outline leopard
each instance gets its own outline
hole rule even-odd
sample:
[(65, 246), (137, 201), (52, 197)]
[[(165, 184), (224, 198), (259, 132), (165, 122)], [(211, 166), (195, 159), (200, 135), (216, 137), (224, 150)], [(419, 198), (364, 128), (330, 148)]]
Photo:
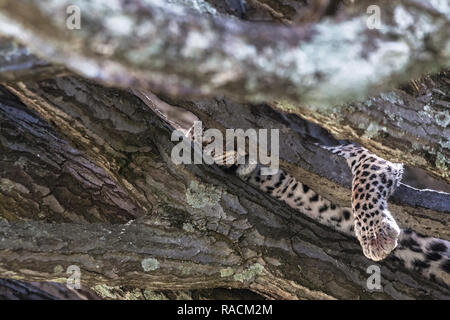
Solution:
[(274, 174), (267, 175), (262, 173), (265, 166), (249, 161), (249, 156), (244, 154), (245, 161), (238, 161), (239, 155), (234, 151), (214, 155), (214, 148), (207, 148), (212, 140), (207, 140), (202, 144), (213, 159), (215, 164), (249, 184), (313, 220), (348, 236), (355, 237), (361, 245), (364, 256), (373, 261), (380, 261), (387, 258), (391, 253), (393, 259), (408, 269), (413, 270), (434, 281), (450, 286), (450, 242), (439, 238), (425, 236), (409, 229), (401, 229), (398, 225), (388, 208), (387, 201), (399, 185), (404, 171), (403, 164), (388, 161), (376, 155), (365, 148), (352, 143), (329, 147), (315, 144), (335, 155), (345, 158), (352, 175), (351, 207), (340, 206), (331, 202), (284, 170), (280, 169)]

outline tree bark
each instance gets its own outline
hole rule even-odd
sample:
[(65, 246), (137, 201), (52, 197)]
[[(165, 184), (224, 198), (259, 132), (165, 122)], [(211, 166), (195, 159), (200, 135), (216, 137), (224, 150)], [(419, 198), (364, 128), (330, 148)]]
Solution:
[[(224, 287), (246, 298), (249, 289), (260, 297), (286, 299), (449, 299), (450, 278), (438, 283), (400, 265), (394, 254), (380, 263), (383, 290), (367, 290), (367, 267), (374, 263), (364, 257), (356, 240), (311, 220), (218, 167), (203, 165), (174, 165), (170, 158), (172, 148), (171, 131), (190, 124), (190, 116), (179, 123), (161, 116), (162, 105), (192, 113), (210, 128), (280, 128), (280, 166), (323, 196), (342, 206), (350, 206), (350, 173), (346, 162), (313, 144), (333, 145), (343, 138), (357, 142), (389, 160), (420, 167), (439, 180), (449, 182), (448, 108), (450, 79), (448, 71), (411, 81), (411, 85), (393, 89), (398, 83), (448, 64), (449, 16), (445, 9), (414, 1), (393, 1), (382, 8), (386, 30), (370, 31), (366, 28), (365, 1), (323, 17), (312, 15), (317, 20), (295, 24), (298, 2), (286, 0), (284, 7), (265, 0), (252, 0), (248, 18), (278, 21), (285, 25), (254, 24), (230, 18), (215, 0), (209, 1), (216, 9), (199, 0), (171, 1), (195, 7), (201, 14), (175, 6), (161, 6), (149, 0), (139, 8), (120, 0), (115, 23), (108, 22), (107, 7), (91, 9), (88, 1), (78, 1), (84, 18), (84, 32), (66, 30), (66, 2), (33, 1), (13, 2), (0, 0), (0, 32), (14, 38), (0, 38), (0, 253), (0, 277), (29, 281), (52, 281), (66, 283), (68, 266), (75, 265), (81, 269), (81, 282), (105, 298), (169, 298), (222, 297)], [(404, 184), (397, 189), (389, 206), (400, 226), (430, 236), (449, 240), (450, 194), (431, 190), (418, 190)], [(357, 47), (364, 47), (355, 61), (367, 67), (367, 75), (357, 74), (348, 82), (348, 66), (342, 58)], [(318, 59), (306, 49), (325, 51), (320, 41), (335, 34), (336, 60)], [(400, 13), (420, 21), (410, 26), (410, 39), (406, 42), (404, 25), (395, 17)], [(14, 281), (0, 283), (20, 295), (21, 288), (32, 288)], [(205, 47), (198, 47), (195, 33), (207, 37), (209, 31), (212, 37)], [(336, 30), (350, 26), (357, 36), (351, 39)], [(126, 34), (127, 24), (142, 33)], [(389, 89), (375, 97), (366, 98), (367, 94)], [(257, 60), (285, 62), (274, 65)], [(88, 79), (73, 75), (73, 71), (83, 74)]]
[[(45, 1), (29, 0), (19, 2), (3, 0), (0, 4), (0, 33), (16, 38), (47, 59), (65, 65), (84, 76), (118, 86), (155, 90), (176, 95), (213, 95), (222, 94), (251, 101), (285, 100), (310, 106), (328, 106), (363, 98), (423, 74), (449, 66), (450, 15), (447, 6), (424, 5), (412, 0), (379, 2), (382, 12), (382, 25), (379, 29), (368, 28), (367, 9), (374, 1), (361, 1), (345, 10), (340, 10), (332, 17), (316, 23), (290, 27), (268, 24), (254, 24), (214, 14), (214, 10), (206, 9), (206, 1), (171, 1), (170, 5), (159, 1), (147, 1), (135, 5), (120, 1), (93, 7), (89, 0), (67, 1)], [(78, 5), (83, 21), (82, 33), (68, 27), (67, 7), (71, 5)], [(201, 8), (202, 14), (191, 11), (192, 7)], [(333, 59), (328, 58), (329, 51), (333, 52)]]
[[(65, 281), (67, 275), (61, 271), (74, 264), (81, 268), (83, 283), (92, 287), (98, 285), (134, 285), (142, 288), (176, 290), (219, 287), (247, 288), (269, 298), (376, 298), (449, 298), (445, 284), (437, 284), (401, 267), (393, 257), (380, 263), (384, 290), (380, 292), (366, 292), (366, 268), (372, 263), (364, 258), (356, 241), (312, 221), (216, 167), (197, 165), (174, 166), (170, 160), (170, 128), (140, 100), (132, 94), (115, 89), (108, 89), (78, 78), (65, 77), (52, 80), (12, 84), (7, 87), (15, 89), (27, 106), (58, 129), (61, 138), (34, 113), (4, 93), (1, 131), (3, 160), (16, 174), (2, 173), (4, 191), (2, 200), (11, 216), (0, 226), (0, 276), (19, 279)], [(55, 184), (67, 172), (63, 185), (75, 194), (78, 189), (102, 187), (90, 201), (82, 197), (63, 198), (69, 191), (61, 192)], [(19, 204), (27, 200), (36, 208), (33, 220), (18, 213)], [(58, 158), (48, 156), (44, 151), (63, 149), (62, 136), (79, 150), (58, 153)], [(72, 154), (89, 169), (69, 170), (73, 165)], [(108, 188), (119, 191), (120, 201), (112, 198)], [(39, 207), (45, 208), (46, 215), (39, 217)], [(7, 124), (14, 124), (16, 130), (8, 132)], [(123, 214), (123, 203), (127, 203), (127, 215)]]

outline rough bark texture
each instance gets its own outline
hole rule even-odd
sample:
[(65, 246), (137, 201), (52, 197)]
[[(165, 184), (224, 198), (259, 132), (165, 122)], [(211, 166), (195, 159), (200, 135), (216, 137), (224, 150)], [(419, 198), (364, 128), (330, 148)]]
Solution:
[[(313, 222), (217, 168), (197, 165), (175, 166), (170, 162), (170, 129), (140, 100), (129, 93), (114, 89), (107, 89), (75, 77), (9, 85), (20, 90), (22, 100), (57, 129), (62, 136), (77, 147), (77, 151), (60, 153), (61, 160), (47, 157), (44, 151), (60, 145), (62, 140), (32, 112), (16, 102), (1, 105), (3, 122), (16, 125), (15, 136), (2, 124), (2, 159), (16, 174), (2, 173), (6, 180), (2, 203), (9, 201), (6, 210), (13, 216), (0, 224), (0, 276), (19, 279), (65, 281), (65, 270), (69, 264), (79, 265), (82, 271), (82, 281), (87, 285), (134, 285), (142, 288), (176, 290), (217, 287), (248, 288), (266, 297), (281, 298), (448, 298), (448, 289), (400, 267), (392, 258), (381, 263), (384, 292), (369, 292), (365, 289), (367, 277), (366, 268), (372, 263), (364, 258), (357, 242)], [(64, 198), (68, 191), (62, 192), (52, 183), (64, 178), (66, 189), (98, 188), (94, 204), (82, 197), (74, 198), (71, 202)], [(38, 216), (28, 222), (17, 213), (17, 207), (26, 198)], [(141, 209), (128, 216), (117, 215), (123, 203), (138, 204)], [(84, 170), (71, 170), (73, 153), (79, 156), (78, 162), (91, 164)], [(123, 196), (117, 202), (107, 191), (109, 186)], [(35, 140), (43, 135), (48, 141)], [(13, 98), (4, 93), (8, 102)], [(115, 213), (110, 215), (104, 207)], [(53, 175), (52, 179), (41, 179)], [(38, 212), (45, 212), (40, 218)]]
[[(280, 155), (281, 167), (312, 188), (335, 203), (344, 206), (350, 206), (351, 192), (351, 174), (345, 159), (333, 156), (328, 152), (313, 144), (317, 142), (323, 145), (334, 145), (338, 141), (325, 130), (293, 114), (286, 115), (263, 104), (255, 105), (241, 104), (223, 97), (191, 101), (171, 99), (165, 96), (163, 103), (167, 102), (176, 106), (181, 106), (196, 114), (206, 127), (215, 128), (241, 128), (245, 130), (251, 128), (278, 128), (280, 132)], [(450, 194), (431, 190), (418, 190), (402, 183), (390, 199), (394, 204), (390, 206), (401, 226), (411, 228), (423, 234), (449, 239), (449, 232), (448, 225), (450, 221)], [(139, 96), (151, 106), (157, 106), (161, 101), (156, 97), (142, 92), (138, 92)], [(393, 158), (392, 154), (388, 153), (388, 158)]]
[[(238, 100), (263, 101), (275, 101), (271, 105), (285, 112), (295, 113), (324, 127), (339, 138), (358, 142), (381, 156), (425, 169), (434, 176), (449, 183), (450, 179), (448, 167), (450, 157), (448, 95), (450, 80), (446, 72), (430, 85), (431, 78), (414, 83), (413, 92), (408, 94), (400, 90), (387, 91), (376, 97), (367, 97), (430, 71), (449, 66), (450, 10), (447, 4), (434, 7), (414, 0), (381, 2), (382, 29), (368, 29), (366, 8), (373, 2), (361, 1), (337, 11), (332, 17), (327, 17), (314, 24), (310, 23), (292, 27), (249, 23), (214, 14), (215, 9), (209, 7), (202, 1), (173, 1), (192, 5), (202, 12), (191, 12), (186, 6), (162, 5), (152, 1), (136, 6), (113, 0), (110, 7), (92, 6), (90, 1), (79, 0), (74, 2), (80, 8), (83, 19), (83, 29), (70, 31), (66, 26), (68, 2), (34, 1), (11, 2), (5, 0), (1, 3), (0, 32), (23, 42), (46, 59), (63, 64), (84, 76), (117, 86), (149, 89), (180, 96), (225, 94)], [(293, 13), (299, 4), (290, 4)], [(269, 12), (288, 12), (285, 8)], [(356, 99), (360, 102), (341, 105)], [(291, 13), (289, 21), (295, 20)]]
[[(131, 2), (119, 0), (107, 2), (101, 7), (88, 0), (68, 1), (45, 1), (39, 0), (15, 1), (1, 0), (0, 32), (24, 42), (47, 59), (64, 64), (85, 76), (119, 86), (149, 88), (180, 95), (191, 94), (213, 95), (222, 94), (254, 101), (286, 100), (317, 105), (331, 105), (364, 97), (424, 73), (448, 66), (450, 9), (446, 6), (421, 5), (415, 1), (382, 1), (382, 23), (380, 29), (368, 29), (366, 8), (374, 1), (362, 1), (337, 12), (334, 17), (312, 24), (290, 27), (267, 24), (257, 25), (218, 15), (203, 1), (171, 1), (171, 5), (164, 1)], [(66, 8), (70, 5), (78, 5), (82, 18), (83, 27), (79, 30), (68, 29)], [(178, 2), (199, 8), (201, 13), (191, 11), (189, 7), (176, 4)]]
[(324, 107), (313, 108), (276, 102), (272, 106), (286, 112), (294, 112), (307, 120), (320, 125), (338, 138), (357, 142), (379, 155), (389, 159), (425, 169), (432, 175), (448, 183), (450, 179), (449, 167), (450, 157), (450, 70), (445, 70), (438, 74), (414, 80), (401, 88), (372, 97), (361, 103), (350, 103), (330, 108)]
[[(161, 119), (157, 108), (162, 102), (192, 112), (210, 128), (280, 128), (281, 166), (317, 192), (340, 205), (350, 205), (350, 174), (344, 160), (314, 146), (314, 141), (329, 145), (337, 142), (331, 134), (357, 142), (389, 160), (423, 168), (433, 176), (448, 182), (449, 136), (449, 77), (448, 70), (360, 102), (342, 103), (383, 90), (427, 71), (448, 65), (449, 17), (446, 6), (436, 7), (413, 0), (382, 2), (384, 30), (369, 30), (366, 26), (366, 1), (339, 9), (318, 9), (310, 16), (297, 1), (250, 0), (249, 19), (281, 22), (285, 26), (248, 23), (229, 17), (219, 1), (209, 1), (221, 14), (201, 0), (170, 0), (197, 8), (197, 13), (155, 1), (138, 2), (112, 1), (102, 8), (91, 1), (70, 1), (81, 6), (83, 30), (66, 30), (66, 1), (0, 1), (0, 33), (14, 38), (0, 39), (0, 187), (0, 277), (32, 281), (66, 282), (68, 265), (79, 265), (83, 283), (105, 298), (176, 298), (227, 297), (226, 288), (243, 298), (251, 296), (247, 289), (265, 298), (366, 299), (450, 299), (448, 286), (425, 279), (414, 271), (404, 269), (391, 257), (377, 264), (381, 267), (383, 291), (367, 291), (367, 267), (373, 263), (365, 258), (357, 241), (312, 221), (215, 166), (193, 165), (174, 166), (169, 157), (174, 143), (169, 140), (175, 123)], [(449, 193), (418, 190), (403, 184), (394, 194), (390, 206), (401, 227), (409, 227), (424, 234), (449, 240)], [(11, 294), (45, 297), (45, 293), (14, 281), (0, 283)], [(66, 68), (107, 84), (132, 90), (108, 88), (71, 74)], [(347, 60), (353, 60), (361, 72), (349, 76)], [(39, 58), (15, 41), (20, 40), (46, 61)], [(242, 103), (246, 100), (266, 103)]]

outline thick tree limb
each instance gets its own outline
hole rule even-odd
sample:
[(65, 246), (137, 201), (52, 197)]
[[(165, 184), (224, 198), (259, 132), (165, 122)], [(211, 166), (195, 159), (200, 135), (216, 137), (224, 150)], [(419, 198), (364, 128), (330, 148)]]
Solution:
[[(181, 106), (197, 115), (206, 127), (223, 129), (228, 128), (256, 129), (261, 128), (278, 128), (280, 133), (280, 155), (281, 167), (334, 203), (344, 206), (350, 206), (351, 192), (351, 174), (347, 164), (343, 158), (334, 156), (313, 144), (317, 142), (323, 145), (331, 145), (339, 143), (327, 131), (294, 115), (288, 115), (273, 109), (266, 105), (243, 105), (223, 97), (193, 101), (165, 98), (166, 102), (151, 94), (133, 90), (137, 95), (153, 109), (159, 105), (167, 102), (176, 106)], [(390, 199), (394, 204), (390, 207), (401, 226), (410, 228), (429, 236), (436, 236), (446, 239), (450, 239), (448, 227), (450, 220), (450, 193), (416, 189), (402, 183)]]
[[(272, 97), (280, 101), (270, 105), (283, 111), (296, 113), (310, 121), (320, 124), (336, 136), (358, 142), (372, 151), (390, 160), (403, 162), (414, 167), (421, 167), (436, 177), (448, 182), (450, 178), (448, 171), (448, 166), (450, 155), (449, 139), (450, 133), (448, 127), (450, 116), (448, 110), (448, 96), (450, 79), (446, 70), (437, 77), (425, 78), (436, 83), (420, 81), (414, 84), (418, 90), (408, 93), (399, 90), (384, 93), (379, 96), (371, 98), (361, 103), (354, 103), (347, 105), (338, 105), (340, 98), (336, 95), (336, 90), (340, 94), (346, 92), (337, 86), (332, 90), (328, 86), (325, 92), (333, 96), (333, 104), (309, 104), (307, 86), (297, 83), (299, 90), (304, 90), (301, 100), (303, 104), (285, 102), (290, 98), (290, 85), (284, 80), (267, 73), (262, 73), (270, 82), (270, 88), (259, 86), (267, 83), (263, 81), (250, 80), (257, 86), (250, 90), (248, 85), (242, 84), (238, 86), (225, 84), (226, 90), (221, 89), (222, 85), (214, 88), (214, 92), (225, 92), (243, 99), (249, 95), (241, 90), (269, 93), (282, 89)], [(144, 77), (157, 77), (159, 72), (163, 72), (162, 82), (151, 88), (157, 90), (162, 88), (160, 84), (168, 79), (198, 76), (198, 80), (190, 80), (192, 85), (201, 91), (205, 88), (214, 84), (213, 77), (223, 77), (211, 71), (210, 64), (207, 69), (202, 67), (213, 55), (210, 49), (203, 49), (208, 55), (208, 59), (201, 55), (202, 49), (193, 57), (177, 57), (185, 51), (175, 35), (159, 40), (155, 40), (164, 35), (162, 31), (164, 26), (159, 26), (158, 34), (144, 39), (118, 35), (112, 35), (107, 39), (112, 39), (116, 36), (118, 42), (113, 45), (108, 42), (114, 49), (112, 53), (103, 54), (103, 58), (99, 60), (98, 52), (94, 52), (86, 37), (91, 32), (102, 38), (101, 30), (106, 34), (115, 30), (105, 25), (100, 30), (95, 22), (88, 17), (83, 16), (86, 20), (84, 32), (70, 31), (66, 30), (64, 22), (65, 16), (52, 15), (56, 27), (48, 31), (44, 26), (43, 30), (27, 27), (28, 22), (24, 22), (25, 26), (20, 30), (20, 35), (27, 37), (33, 36), (31, 41), (24, 41), (33, 48), (37, 43), (40, 47), (39, 52), (48, 58), (65, 63), (77, 72), (91, 72), (87, 76), (102, 80), (115, 85), (128, 85), (139, 86), (147, 81), (135, 72), (138, 68), (144, 71)], [(291, 54), (296, 47), (293, 43), (298, 40), (300, 45), (311, 45), (309, 37), (299, 39), (299, 35), (286, 27), (279, 27), (258, 25), (257, 32), (252, 31), (246, 24), (235, 20), (230, 22), (220, 17), (206, 16), (202, 18), (211, 23), (223, 32), (227, 32), (227, 36), (211, 36), (212, 41), (220, 41), (221, 45), (226, 47), (227, 40), (237, 37), (243, 41), (248, 38), (255, 42), (260, 41), (258, 47), (271, 44), (271, 32), (281, 32), (291, 35), (280, 37), (272, 36), (277, 42), (277, 49), (284, 39), (288, 39), (292, 50), (284, 50), (286, 54)], [(227, 81), (235, 81), (234, 77), (242, 78), (250, 74), (258, 76), (257, 70), (249, 69), (245, 72), (247, 66), (260, 60), (256, 58), (245, 57), (245, 62), (250, 64), (241, 66), (238, 62), (239, 56), (235, 53), (240, 51), (243, 47), (235, 47), (236, 52), (229, 52), (220, 59), (220, 71), (231, 76)], [(445, 24), (443, 33), (450, 31), (445, 13), (426, 5), (421, 5), (413, 1), (405, 1), (404, 6), (416, 14), (428, 14)], [(11, 44), (5, 43), (7, 56), (12, 56), (12, 65), (33, 65), (35, 59), (23, 48), (11, 50)], [(8, 80), (32, 77), (38, 72), (31, 67), (28, 73), (22, 70), (15, 72), (4, 72), (0, 78)], [(327, 86), (327, 77), (325, 73), (315, 71), (322, 80), (312, 83), (313, 90), (321, 90)], [(365, 82), (358, 80), (357, 75), (352, 74), (351, 81), (338, 81), (351, 86), (356, 90), (362, 90)], [(161, 50), (146, 56), (147, 52), (142, 48), (155, 42), (161, 41)], [(284, 74), (285, 68), (296, 71), (292, 64), (277, 65), (274, 72), (278, 74)], [(439, 32), (432, 32), (433, 37), (443, 36), (443, 40), (439, 42), (443, 49), (450, 36), (447, 34), (443, 35)], [(171, 93), (177, 93), (178, 86), (165, 83), (163, 86)], [(190, 26), (190, 14), (176, 22), (185, 23), (184, 30)], [(381, 41), (375, 33), (366, 31), (370, 41)], [(51, 72), (48, 76), (62, 72), (61, 67), (49, 66)], [(394, 17), (398, 16), (403, 7), (394, 2), (396, 6), (392, 12)], [(307, 33), (307, 29), (317, 38), (317, 31), (312, 31), (312, 26), (304, 26), (299, 28)], [(21, 22), (19, 12), (14, 11), (21, 6), (11, 6), (11, 12), (17, 14), (16, 20)], [(436, 50), (430, 57), (431, 61), (440, 61), (435, 55), (442, 51)], [(230, 29), (231, 24), (242, 28), (239, 33)], [(139, 62), (130, 60), (134, 49)], [(345, 44), (345, 50), (354, 50), (345, 40), (341, 45)], [(197, 66), (187, 71), (180, 66), (183, 62), (188, 67)], [(389, 5), (385, 4), (383, 14), (389, 15)], [(152, 7), (138, 9), (150, 14)], [(175, 73), (184, 73), (175, 77), (169, 77), (165, 75)], [(135, 10), (127, 7), (125, 11), (132, 15)], [(324, 58), (318, 66), (325, 65), (329, 59)], [(25, 4), (31, 6), (40, 6), (42, 2), (34, 5), (32, 1)], [(406, 77), (412, 75), (404, 70), (400, 73)], [(398, 42), (405, 41), (402, 37), (406, 34), (399, 34)], [(423, 25), (417, 24), (414, 28), (425, 30)], [(126, 52), (120, 51), (121, 45), (128, 47)], [(260, 57), (263, 50), (259, 49), (254, 52)], [(339, 68), (347, 68), (345, 64), (339, 61)], [(145, 22), (140, 20), (133, 26), (137, 27)], [(378, 69), (380, 64), (375, 64), (369, 59), (374, 68)], [(17, 30), (10, 25), (3, 30)], [(423, 52), (418, 52), (419, 59), (424, 59)], [(377, 78), (374, 74), (370, 76), (370, 82)], [(428, 45), (431, 40), (422, 34)], [(312, 78), (302, 77), (297, 76), (301, 81)], [(140, 44), (136, 47), (132, 47), (135, 40)], [(53, 21), (47, 17), (45, 11), (42, 18)], [(422, 65), (420, 62), (414, 61), (414, 66)], [(72, 48), (72, 43), (77, 43), (78, 48)], [(131, 75), (134, 80), (123, 78)], [(170, 10), (166, 7), (154, 10)], [(54, 34), (54, 30), (59, 30), (61, 34)], [(278, 61), (286, 61), (279, 55)], [(368, 53), (376, 54), (376, 50), (372, 50)], [(162, 54), (161, 59), (157, 60), (158, 54)], [(317, 50), (329, 53), (331, 50)], [(233, 63), (227, 63), (228, 59), (232, 59)], [(363, 36), (357, 40), (365, 41)], [(64, 7), (64, 1), (58, 4)], [(187, 89), (183, 94), (187, 93), (192, 89)], [(359, 81), (354, 86), (352, 81)], [(188, 38), (184, 33), (184, 41)], [(104, 20), (98, 23), (106, 24)], [(150, 44), (147, 39), (153, 39)], [(85, 44), (79, 46), (79, 41)], [(380, 45), (379, 49), (387, 47)], [(20, 14), (27, 11), (23, 9)], [(172, 54), (165, 52), (171, 50)], [(119, 69), (111, 68), (113, 65)], [(201, 84), (195, 82), (201, 80)], [(430, 47), (424, 46), (425, 50)], [(237, 71), (232, 74), (231, 70)], [(19, 51), (24, 49), (25, 53)], [(156, 64), (158, 68), (151, 65)], [(41, 40), (36, 42), (36, 38)], [(221, 46), (217, 46), (219, 51)]]
[(38, 58), (29, 52), (28, 48), (25, 47), (16, 42), (6, 38), (0, 38), (0, 82), (7, 82), (19, 80), (38, 80), (44, 78), (50, 78), (56, 76), (63, 75), (68, 72), (64, 67), (53, 64)]
[(330, 108), (322, 107), (312, 108), (305, 106), (278, 103), (270, 104), (283, 112), (294, 112), (307, 120), (322, 126), (338, 138), (345, 139), (359, 143), (377, 154), (390, 160), (404, 163), (414, 167), (422, 168), (432, 175), (449, 183), (450, 179), (449, 165), (450, 161), (450, 70), (445, 70), (438, 74), (411, 81), (410, 85), (372, 97), (361, 103), (352, 103)]
[[(17, 89), (25, 103), (54, 125), (66, 138), (76, 144), (80, 152), (98, 165), (134, 199), (147, 214), (139, 217), (127, 225), (96, 224), (24, 222), (0, 222), (0, 276), (32, 280), (62, 280), (63, 275), (55, 271), (72, 264), (80, 265), (86, 285), (135, 283), (138, 287), (171, 289), (215, 287), (248, 288), (267, 297), (278, 298), (448, 298), (448, 287), (425, 279), (415, 272), (406, 270), (392, 257), (381, 263), (384, 292), (366, 292), (367, 266), (373, 263), (364, 258), (356, 241), (309, 220), (302, 215), (252, 188), (232, 175), (228, 175), (217, 168), (194, 165), (174, 166), (169, 159), (172, 146), (169, 128), (139, 100), (132, 95), (115, 89), (109, 89), (75, 78), (61, 78), (54, 80), (17, 84)], [(19, 197), (24, 193), (21, 180), (15, 182), (20, 185), (6, 193)], [(40, 161), (32, 150), (25, 148), (20, 152), (31, 161)], [(33, 135), (23, 134), (23, 145), (34, 144)], [(4, 154), (13, 154), (18, 151), (7, 145)], [(78, 202), (72, 202), (72, 210), (77, 212)], [(4, 116), (19, 112), (11, 109)], [(49, 137), (56, 136), (46, 128)], [(15, 125), (22, 129), (22, 124), (16, 121)]]
[[(429, 9), (410, 1), (391, 1), (382, 3), (382, 27), (378, 30), (368, 30), (366, 10), (369, 2), (361, 1), (359, 6), (332, 20), (327, 19), (315, 25), (290, 27), (248, 23), (216, 16), (195, 14), (186, 8), (161, 1), (146, 1), (138, 5), (118, 0), (95, 6), (92, 1), (47, 1), (25, 0), (19, 2), (1, 0), (0, 30), (4, 34), (16, 38), (47, 59), (60, 63), (85, 76), (119, 86), (148, 88), (174, 94), (223, 94), (253, 101), (287, 100), (309, 104), (329, 106), (363, 97), (424, 73), (449, 65), (449, 9), (445, 5)], [(66, 8), (73, 3), (81, 9), (83, 25), (81, 30), (68, 30)]]

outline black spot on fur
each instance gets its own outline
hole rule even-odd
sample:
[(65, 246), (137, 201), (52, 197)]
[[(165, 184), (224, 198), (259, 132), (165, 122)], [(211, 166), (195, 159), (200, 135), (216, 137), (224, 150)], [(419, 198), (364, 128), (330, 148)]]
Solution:
[(431, 260), (432, 261), (437, 261), (441, 259), (442, 258), (441, 254), (440, 254), (436, 252), (430, 252), (426, 254), (427, 259)]
[(273, 186), (276, 188), (280, 187), (284, 179), (285, 178), (278, 180), (278, 182)]
[(312, 202), (317, 202), (319, 199), (319, 195), (317, 194), (309, 198), (309, 201)]
[(417, 268), (421, 269), (425, 268), (429, 268), (430, 266), (430, 264), (424, 261), (417, 259), (416, 259), (413, 261), (413, 265)]
[(323, 205), (323, 206), (319, 208), (319, 213), (322, 213), (328, 210), (329, 206), (328, 208), (328, 205), (324, 204), (326, 205)]
[(362, 174), (362, 176), (366, 176), (364, 177), (369, 176), (370, 172), (366, 171), (365, 170)]
[(364, 211), (368, 210), (367, 206), (365, 203), (362, 208)]
[(345, 220), (349, 220), (350, 218), (350, 212), (347, 210), (345, 210), (343, 211), (344, 217)]
[(330, 220), (334, 221), (339, 223), (340, 221), (341, 223), (342, 219), (341, 217), (336, 218), (338, 217), (331, 217)]
[(386, 184), (387, 182), (385, 173), (383, 173), (380, 175), (381, 181), (383, 184)]
[(401, 241), (401, 245), (415, 252), (422, 252), (422, 251), (418, 243), (414, 240), (410, 238), (411, 239), (405, 239)]
[(296, 182), (292, 188), (292, 189), (290, 190), (295, 191), (298, 185), (298, 182)]
[(303, 192), (306, 193), (309, 191), (309, 187), (307, 185), (303, 184)]
[(387, 182), (387, 187), (389, 188), (393, 185), (393, 181), (389, 179)]
[(368, 178), (371, 180), (375, 179), (377, 176), (374, 174), (373, 174)]
[(360, 203), (357, 203), (355, 206), (355, 210), (359, 210), (360, 208)]
[(381, 170), (380, 169), (380, 167), (376, 165), (372, 165), (371, 169), (375, 171)]
[(429, 245), (428, 249), (431, 251), (440, 252), (445, 252), (447, 249), (446, 245), (443, 243), (438, 241), (434, 241)]
[(376, 181), (372, 182), (373, 187), (374, 186), (377, 186), (378, 185), (378, 181)]

